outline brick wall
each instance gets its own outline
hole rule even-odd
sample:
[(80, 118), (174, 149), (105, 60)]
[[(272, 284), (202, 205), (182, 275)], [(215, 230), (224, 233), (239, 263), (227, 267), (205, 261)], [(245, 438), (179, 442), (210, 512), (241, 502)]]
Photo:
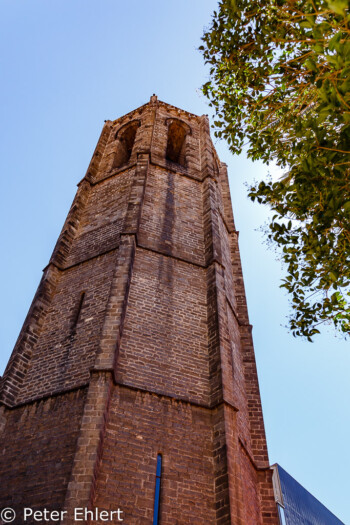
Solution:
[(164, 253), (201, 265), (205, 265), (204, 254), (204, 242), (202, 220), (203, 210), (201, 184), (195, 180), (167, 170), (152, 167), (148, 172), (142, 216), (138, 239), (140, 245)]
[[(45, 508), (54, 510), (62, 508), (71, 472), (85, 399), (86, 389), (81, 389), (76, 391), (25, 405), (8, 411), (5, 426), (0, 437), (0, 470), (1, 474), (0, 493), (0, 507), (12, 507), (17, 513), (17, 519), (15, 523), (23, 524), (23, 508), (28, 507), (38, 510)], [(26, 523), (36, 523), (29, 519)]]
[(126, 523), (137, 525), (151, 525), (153, 521), (153, 509), (157, 453), (163, 454), (160, 521), (162, 525), (215, 523), (213, 479), (211, 411), (162, 396), (116, 387), (113, 392), (98, 476), (94, 505), (106, 509), (114, 509), (116, 504), (123, 509)]
[(123, 225), (124, 217), (126, 212), (132, 178), (134, 170), (131, 168), (121, 173), (116, 177), (109, 178), (102, 185), (98, 185), (93, 186), (90, 192), (85, 211), (82, 215), (73, 245), (64, 265), (68, 267), (112, 249), (119, 245), (120, 234), (123, 229)]
[(205, 270), (179, 260), (139, 248), (136, 253), (127, 311), (117, 366), (117, 381), (140, 388), (192, 400), (196, 402), (208, 403), (210, 390), (207, 352), (206, 293)]
[[(99, 347), (100, 338), (116, 255), (112, 252), (85, 262), (61, 272), (54, 295), (47, 310), (44, 323), (33, 352), (17, 401), (21, 403), (34, 398), (69, 389), (88, 383), (90, 375), (90, 369), (93, 365), (96, 353)], [(73, 326), (83, 290), (85, 294), (77, 324)]]

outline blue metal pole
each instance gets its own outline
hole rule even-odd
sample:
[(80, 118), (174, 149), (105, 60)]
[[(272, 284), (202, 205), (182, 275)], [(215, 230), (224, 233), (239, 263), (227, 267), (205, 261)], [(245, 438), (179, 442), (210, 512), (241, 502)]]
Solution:
[(160, 492), (161, 480), (162, 455), (158, 454), (157, 458), (156, 477), (155, 493), (154, 506), (154, 510), (153, 525), (158, 525), (159, 515)]

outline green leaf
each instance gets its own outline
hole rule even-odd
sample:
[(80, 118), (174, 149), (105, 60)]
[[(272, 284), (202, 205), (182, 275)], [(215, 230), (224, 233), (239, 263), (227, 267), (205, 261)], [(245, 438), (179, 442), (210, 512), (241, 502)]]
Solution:
[(327, 3), (329, 8), (334, 12), (340, 15), (344, 15), (345, 14), (345, 10), (349, 7), (348, 2), (347, 0), (328, 0)]
[(334, 35), (330, 40), (328, 44), (328, 48), (330, 51), (339, 50), (339, 45), (342, 35), (342, 31), (340, 31)]

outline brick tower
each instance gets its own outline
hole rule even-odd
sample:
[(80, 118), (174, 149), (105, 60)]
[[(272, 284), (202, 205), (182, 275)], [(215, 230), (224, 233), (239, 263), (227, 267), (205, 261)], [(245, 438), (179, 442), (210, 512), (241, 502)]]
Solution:
[[(1, 451), (0, 507), (12, 507), (17, 513), (14, 523), (39, 523), (29, 511), (24, 521), (23, 508), (56, 513), (49, 523), (76, 524), (75, 508), (90, 510), (82, 518), (88, 523), (118, 523), (122, 520), (128, 525), (255, 525), (278, 524), (272, 487), (251, 332), (248, 316), (235, 227), (232, 213), (226, 166), (219, 161), (210, 138), (207, 116), (199, 117), (152, 98), (149, 103), (114, 121), (106, 121), (85, 178), (78, 184), (78, 190), (1, 382), (0, 431)], [(103, 514), (119, 508), (123, 514)]]

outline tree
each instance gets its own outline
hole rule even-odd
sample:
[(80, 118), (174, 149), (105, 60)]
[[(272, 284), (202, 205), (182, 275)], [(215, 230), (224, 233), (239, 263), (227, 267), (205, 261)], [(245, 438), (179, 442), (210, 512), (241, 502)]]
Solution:
[(274, 160), (286, 173), (279, 181), (266, 180), (254, 185), (249, 190), (250, 198), (271, 207), (273, 214), (268, 230), (268, 239), (277, 244), (286, 267), (286, 275), (282, 285), (291, 295), (292, 311), (289, 324), (294, 336), (305, 336), (309, 340), (318, 332), (318, 325), (329, 322), (346, 335), (350, 332), (350, 56), (349, 2), (344, 0), (221, 0), (210, 27), (204, 34), (201, 48), (206, 62), (210, 65), (210, 80), (202, 87), (216, 113), (215, 136), (226, 139), (232, 152), (239, 154), (245, 141), (248, 146), (248, 157), (268, 163)]

